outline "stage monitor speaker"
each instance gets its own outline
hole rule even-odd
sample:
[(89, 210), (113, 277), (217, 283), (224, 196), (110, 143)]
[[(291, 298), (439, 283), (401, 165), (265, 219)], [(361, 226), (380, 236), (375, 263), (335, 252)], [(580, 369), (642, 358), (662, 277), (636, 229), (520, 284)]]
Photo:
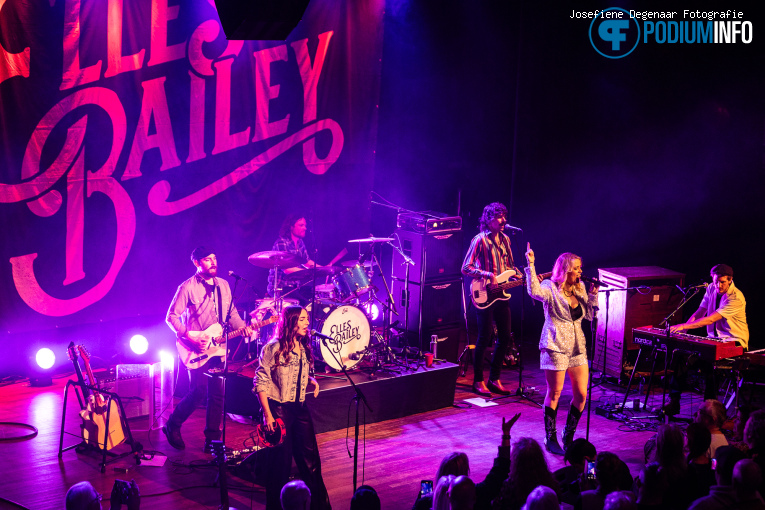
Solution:
[[(463, 260), (462, 245), (462, 231), (447, 233), (424, 234), (398, 229), (396, 233), (401, 242), (402, 249), (407, 256), (411, 257), (414, 262), (409, 268), (409, 281), (414, 283), (442, 281), (455, 279), (461, 277), (461, 265)], [(403, 281), (406, 275), (406, 265), (402, 257), (394, 249), (392, 259), (392, 276)]]
[[(656, 326), (678, 306), (683, 296), (676, 286), (682, 287), (685, 275), (664, 268), (651, 266), (599, 269), (599, 279), (616, 290), (611, 292), (608, 301), (608, 324), (606, 324), (606, 295), (603, 289), (599, 294), (598, 327), (594, 344), (594, 351), (591, 355), (593, 367), (609, 376), (617, 377), (621, 376), (628, 352), (640, 348), (633, 341), (633, 328), (644, 326)], [(617, 290), (646, 285), (650, 290), (644, 294), (634, 290), (626, 291)], [(680, 314), (676, 314), (671, 323), (676, 325), (681, 319)]]
[(230, 40), (285, 40), (301, 21), (310, 0), (215, 0), (215, 5), (226, 37)]
[(464, 325), (458, 324), (459, 325), (427, 329), (423, 330), (423, 343), (427, 342), (429, 344), (425, 348), (426, 351), (430, 351), (429, 345), (431, 341), (431, 336), (436, 335), (438, 340), (436, 358), (445, 360), (454, 363), (458, 363), (460, 345), (466, 343), (466, 333)]

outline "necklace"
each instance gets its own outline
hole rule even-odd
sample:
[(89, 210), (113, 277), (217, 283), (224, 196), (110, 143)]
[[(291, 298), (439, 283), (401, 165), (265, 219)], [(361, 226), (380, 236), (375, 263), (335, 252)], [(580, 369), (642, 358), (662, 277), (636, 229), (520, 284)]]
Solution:
[(572, 289), (568, 291), (562, 286), (561, 288), (563, 292), (566, 297), (571, 297), (575, 294), (574, 293), (573, 289)]

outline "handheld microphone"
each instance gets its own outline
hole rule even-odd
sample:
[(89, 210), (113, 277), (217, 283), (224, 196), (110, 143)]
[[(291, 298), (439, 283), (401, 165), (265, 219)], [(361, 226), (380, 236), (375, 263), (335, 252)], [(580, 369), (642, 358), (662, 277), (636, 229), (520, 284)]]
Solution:
[(607, 286), (609, 285), (594, 278), (593, 278), (583, 275), (581, 275), (580, 279), (585, 282), (598, 286)]
[(246, 279), (236, 274), (232, 271), (228, 271), (228, 275), (238, 280), (247, 281)]
[(319, 332), (317, 330), (313, 329), (311, 331), (311, 335), (320, 338), (324, 340), (330, 340), (330, 341), (334, 340), (332, 337)]

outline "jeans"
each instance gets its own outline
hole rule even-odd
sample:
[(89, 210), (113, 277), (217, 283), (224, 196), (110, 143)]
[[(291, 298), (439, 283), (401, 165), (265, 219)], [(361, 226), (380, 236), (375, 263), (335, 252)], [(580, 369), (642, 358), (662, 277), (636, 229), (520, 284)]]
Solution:
[(221, 357), (215, 357), (200, 368), (188, 370), (189, 382), (189, 390), (173, 412), (168, 420), (172, 427), (180, 428), (181, 426), (205, 398), (207, 398), (205, 437), (207, 441), (219, 440), (221, 436), (220, 428), (224, 404), (223, 387), (223, 380), (219, 377), (209, 377), (205, 375), (208, 369), (220, 364)]
[(489, 345), (492, 327), (492, 322), (496, 322), (498, 338), (497, 345), (493, 353), (490, 372), (489, 380), (494, 381), (499, 379), (506, 350), (511, 340), (511, 315), (508, 301), (497, 300), (486, 309), (477, 309), (478, 336), (474, 356), (474, 382), (483, 382), (483, 364), (485, 351)]
[(283, 404), (269, 399), (269, 407), (274, 418), (280, 418), (284, 421), (286, 430), (285, 440), (281, 445), (267, 449), (268, 472), (266, 482), (266, 510), (281, 510), (281, 505), (279, 499), (281, 489), (289, 480), (293, 456), (301, 477), (311, 491), (311, 510), (331, 510), (328, 494), (322, 477), (320, 457), (312, 419), (309, 411), (305, 404), (293, 402)]

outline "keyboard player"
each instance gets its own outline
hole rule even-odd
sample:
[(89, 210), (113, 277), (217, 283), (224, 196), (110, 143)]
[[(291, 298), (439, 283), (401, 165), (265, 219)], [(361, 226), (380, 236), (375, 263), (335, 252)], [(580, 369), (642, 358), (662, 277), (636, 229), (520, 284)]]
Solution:
[[(707, 289), (699, 307), (691, 316), (686, 323), (671, 326), (670, 331), (674, 333), (706, 326), (708, 336), (734, 339), (746, 350), (748, 346), (749, 334), (745, 311), (746, 303), (743, 294), (733, 283), (733, 269), (725, 264), (717, 264), (710, 271), (713, 282)], [(667, 415), (677, 414), (680, 409), (680, 395), (686, 385), (688, 367), (689, 363), (704, 372), (706, 376), (705, 399), (717, 399), (717, 388), (712, 364), (690, 358), (687, 363), (683, 355), (676, 355), (673, 364), (674, 374), (670, 383), (670, 403), (663, 409)]]

